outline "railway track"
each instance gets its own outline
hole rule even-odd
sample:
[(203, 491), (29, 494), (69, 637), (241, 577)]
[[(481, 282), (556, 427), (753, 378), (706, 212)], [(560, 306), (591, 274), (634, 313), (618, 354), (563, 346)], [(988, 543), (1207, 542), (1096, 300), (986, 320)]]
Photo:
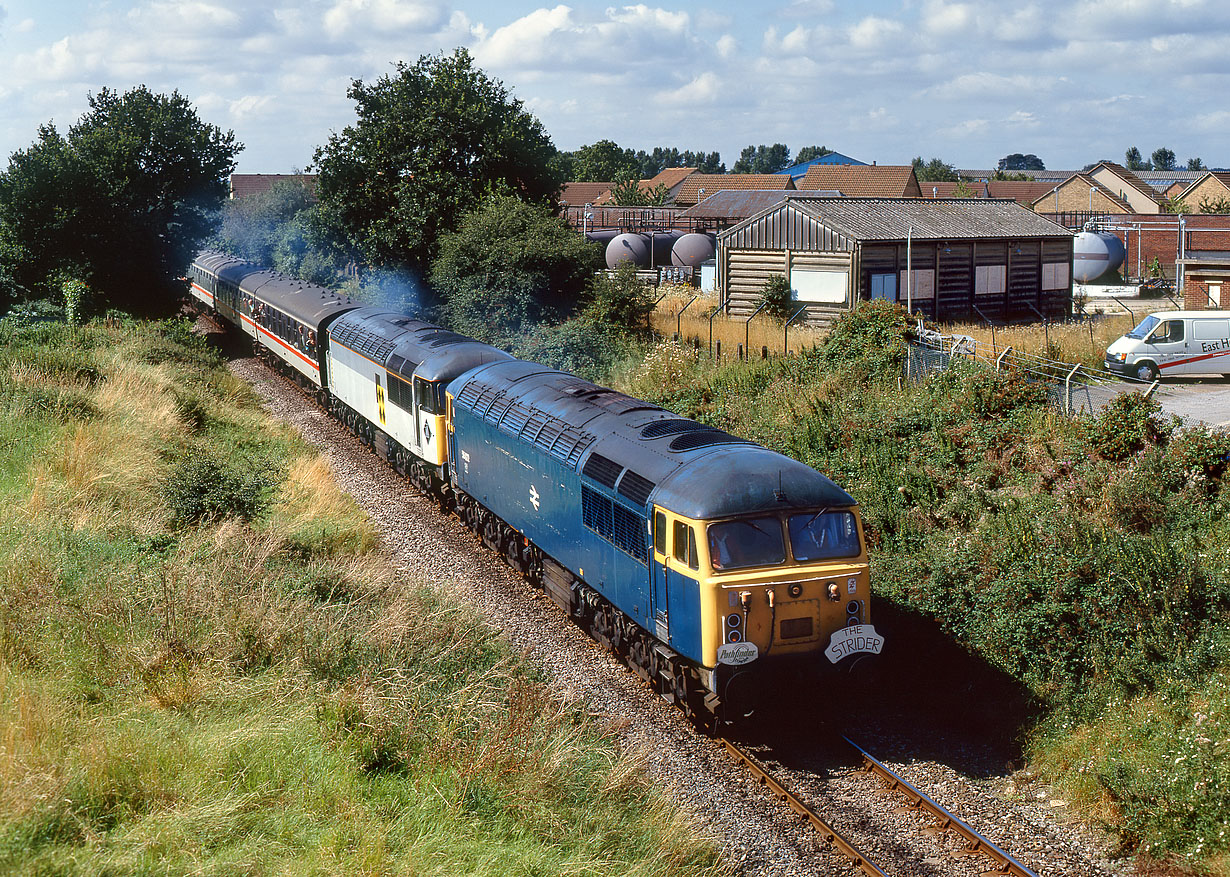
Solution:
[[(1035, 872), (1026, 867), (849, 739), (843, 738), (860, 756), (863, 770), (878, 778), (887, 790), (901, 794), (906, 799), (906, 809), (921, 811), (935, 820), (927, 831), (952, 833), (960, 839), (962, 846), (953, 856), (982, 856), (989, 860), (989, 866), (981, 872), (983, 876), (1038, 877)], [(815, 809), (790, 790), (751, 753), (736, 743), (723, 738), (726, 751), (751, 772), (756, 781), (810, 824), (818, 833), (823, 841), (847, 859), (860, 872), (868, 877), (888, 877), (889, 873), (858, 848)]]
[[(887, 870), (870, 856), (859, 850), (852, 841), (845, 837), (798, 794), (794, 793), (755, 756), (729, 740), (720, 740), (727, 752), (776, 798), (811, 825), (820, 839), (861, 873), (868, 876), (893, 877), (905, 873), (945, 874), (950, 873), (925, 862), (922, 870)], [(865, 756), (864, 771), (879, 777), (884, 786), (905, 796), (907, 805), (900, 810), (927, 813), (934, 819), (934, 829), (955, 834), (963, 839), (963, 848), (949, 855), (985, 855), (989, 860), (988, 867), (981, 872), (986, 875), (1008, 875), (1036, 877), (1035, 873), (1013, 859), (962, 821), (946, 811), (930, 798), (874, 759), (850, 741), (861, 756)], [(886, 859), (893, 864), (909, 860), (899, 858), (898, 854), (890, 854)], [(909, 843), (895, 843), (895, 847), (904, 849)], [(296, 383), (293, 389), (303, 391)]]

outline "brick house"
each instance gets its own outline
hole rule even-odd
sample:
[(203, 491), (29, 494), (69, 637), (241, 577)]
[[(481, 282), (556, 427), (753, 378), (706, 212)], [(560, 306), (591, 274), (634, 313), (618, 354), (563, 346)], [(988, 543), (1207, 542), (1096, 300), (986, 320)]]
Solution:
[(1195, 214), (1204, 213), (1201, 202), (1207, 206), (1211, 203), (1222, 202), (1230, 203), (1230, 172), (1224, 171), (1208, 172), (1181, 193), (1180, 198), (1186, 206), (1187, 212)]

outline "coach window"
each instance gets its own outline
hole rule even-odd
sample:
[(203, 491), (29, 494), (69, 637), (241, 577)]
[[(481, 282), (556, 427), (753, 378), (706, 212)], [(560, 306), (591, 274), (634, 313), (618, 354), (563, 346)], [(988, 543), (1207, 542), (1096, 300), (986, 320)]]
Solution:
[(675, 559), (688, 565), (688, 567), (694, 570), (698, 569), (698, 562), (695, 533), (692, 527), (681, 521), (675, 521), (674, 526), (674, 535), (673, 546)]

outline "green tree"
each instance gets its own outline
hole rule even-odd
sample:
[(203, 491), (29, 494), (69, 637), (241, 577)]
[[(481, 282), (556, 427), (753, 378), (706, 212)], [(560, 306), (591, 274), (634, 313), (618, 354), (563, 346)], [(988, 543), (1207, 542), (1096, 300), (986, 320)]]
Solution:
[(624, 334), (642, 334), (648, 331), (649, 317), (655, 306), (655, 294), (638, 278), (636, 265), (629, 260), (621, 263), (613, 272), (601, 273), (594, 277), (591, 283), (582, 317), (590, 322)]
[(1152, 153), (1151, 160), (1151, 169), (1161, 171), (1170, 171), (1176, 169), (1176, 157), (1173, 151), (1164, 147), (1160, 147)]
[(1230, 214), (1230, 198), (1222, 196), (1213, 197), (1209, 196), (1203, 196), (1198, 203), (1199, 212), (1203, 214)]
[(1196, 171), (1207, 170), (1207, 168), (1200, 157), (1192, 157), (1187, 160), (1186, 165), (1186, 169), (1190, 171)]
[(640, 149), (634, 154), (640, 166), (640, 176), (645, 179), (652, 178), (665, 169), (679, 167), (695, 168), (698, 172), (708, 174), (724, 174), (726, 169), (719, 152), (708, 152), (687, 150), (683, 151), (673, 147), (656, 147), (650, 153)]
[(795, 155), (792, 164), (796, 165), (822, 157), (833, 153), (835, 151), (823, 146), (812, 145), (801, 148)]
[(338, 229), (350, 246), (372, 265), (404, 267), (421, 274), (429, 269), (442, 235), (456, 229), (462, 217), (479, 205), (486, 194), (507, 194), (544, 205), (555, 202), (562, 182), (551, 167), (557, 153), (541, 124), (503, 84), (477, 69), (465, 48), (448, 55), (422, 56), (414, 66), (399, 62), (394, 76), (384, 76), (369, 85), (355, 79), (347, 93), (356, 104), (357, 122), (334, 135), (315, 154), (322, 221)]
[(776, 143), (771, 146), (762, 145), (756, 146), (749, 145), (742, 150), (740, 157), (731, 168), (731, 173), (740, 174), (770, 174), (779, 172), (790, 165), (791, 153), (788, 147), (782, 143)]
[(218, 248), (249, 261), (324, 286), (336, 286), (349, 258), (333, 232), (321, 219), (311, 186), (303, 179), (278, 180), (268, 191), (226, 202), (217, 241)]
[(765, 311), (780, 323), (784, 323), (792, 317), (800, 306), (795, 299), (789, 280), (783, 275), (776, 274), (769, 277), (763, 286), (761, 294), (761, 302), (765, 307)]
[(440, 299), (439, 317), (454, 329), (488, 342), (507, 346), (524, 330), (535, 324), (565, 317), (575, 310), (601, 257), (601, 247), (585, 240), (546, 206), (528, 203), (509, 195), (492, 196), (463, 217), (456, 231), (443, 235), (429, 277)]
[(997, 166), (997, 170), (1002, 171), (1045, 170), (1045, 165), (1038, 156), (1031, 154), (1012, 153), (1000, 159)]
[(232, 134), (202, 121), (188, 100), (177, 92), (163, 96), (141, 85), (121, 95), (106, 88), (88, 97), (89, 109), (63, 137), (51, 124), (39, 128), (39, 138), (31, 147), (13, 154), (0, 180), (0, 258), (19, 283), (41, 295), (56, 295), (68, 275), (86, 281), (99, 302), (119, 307), (160, 308), (170, 301), (167, 291), (183, 288), (178, 282), (203, 242), (216, 230), (218, 210), (227, 196), (227, 181), (241, 147)]
[(1152, 169), (1150, 164), (1144, 161), (1140, 151), (1135, 145), (1127, 149), (1125, 153), (1125, 165), (1126, 169), (1134, 171)]
[(632, 150), (619, 147), (614, 141), (604, 139), (590, 145), (582, 146), (572, 154), (574, 181), (583, 182), (609, 182), (640, 175), (640, 163)]
[(662, 206), (669, 197), (670, 189), (662, 183), (649, 188), (642, 187), (639, 175), (635, 175), (621, 179), (617, 179), (610, 189), (610, 197), (614, 204), (621, 206)]
[(937, 182), (941, 181), (956, 182), (959, 178), (955, 166), (947, 163), (936, 157), (925, 162), (921, 156), (916, 156), (912, 162), (916, 177), (919, 182)]
[(998, 169), (991, 174), (991, 180), (996, 181), (1028, 181), (1032, 179), (1028, 174), (1019, 172), (1011, 172)]

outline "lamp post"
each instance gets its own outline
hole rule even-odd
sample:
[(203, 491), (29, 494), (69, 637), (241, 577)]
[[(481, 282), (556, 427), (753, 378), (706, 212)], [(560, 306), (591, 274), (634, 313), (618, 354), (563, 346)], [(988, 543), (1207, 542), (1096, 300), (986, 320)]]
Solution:
[(1096, 186), (1091, 186), (1089, 189), (1089, 212), (1092, 213), (1092, 197), (1097, 188)]
[(591, 207), (591, 203), (584, 203), (583, 222), (583, 236), (587, 237), (588, 229), (588, 221), (594, 216), (590, 211)]
[(1058, 214), (1059, 212), (1059, 201), (1058, 196), (1059, 186), (1056, 186), (1053, 190), (1053, 194), (1055, 198), (1055, 213)]

